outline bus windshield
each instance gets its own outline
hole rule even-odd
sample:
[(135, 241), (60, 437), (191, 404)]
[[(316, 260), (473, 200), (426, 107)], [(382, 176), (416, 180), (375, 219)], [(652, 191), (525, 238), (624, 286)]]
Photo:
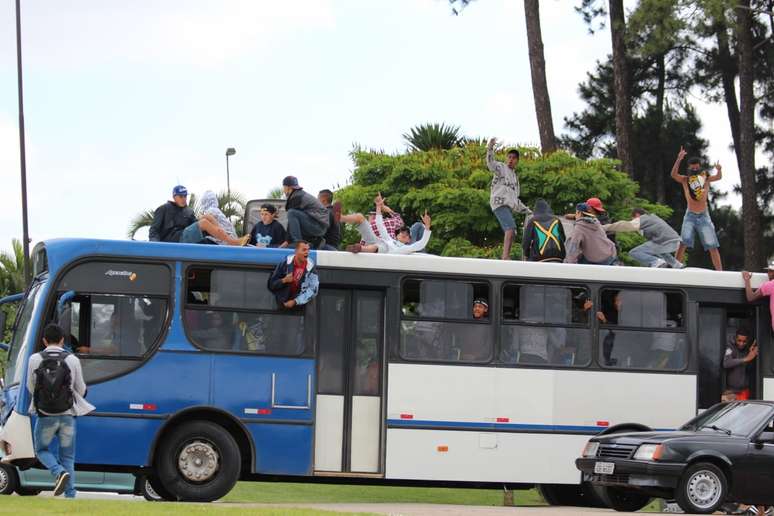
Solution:
[(36, 284), (31, 290), (21, 309), (21, 312), (16, 320), (9, 352), (7, 367), (5, 374), (5, 385), (9, 386), (17, 384), (21, 380), (26, 349), (31, 339), (29, 334), (32, 327), (30, 324), (37, 300), (38, 293), (40, 289), (40, 284)]

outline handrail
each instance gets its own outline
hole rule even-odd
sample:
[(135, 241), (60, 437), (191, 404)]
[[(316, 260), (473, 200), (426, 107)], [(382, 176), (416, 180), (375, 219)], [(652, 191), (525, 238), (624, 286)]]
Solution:
[(18, 301), (22, 300), (24, 296), (24, 293), (19, 293), (11, 295), (1, 298), (0, 299), (0, 305), (1, 305)]

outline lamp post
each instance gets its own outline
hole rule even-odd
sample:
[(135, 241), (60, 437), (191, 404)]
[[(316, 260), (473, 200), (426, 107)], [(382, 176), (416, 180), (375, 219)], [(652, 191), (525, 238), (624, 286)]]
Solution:
[(227, 183), (227, 193), (229, 204), (230, 202), (230, 184), (229, 161), (229, 157), (235, 155), (237, 151), (232, 147), (227, 148), (225, 153), (226, 159)]
[(22, 62), (21, 37), (20, 0), (16, 0), (15, 4), (16, 10), (16, 32), (17, 54), (17, 76), (19, 123), (20, 162), (21, 184), (22, 208), (23, 238), (24, 270), (25, 283), (29, 284), (31, 276), (29, 253), (29, 240), (27, 205), (26, 164), (26, 152), (24, 122), (23, 99)]

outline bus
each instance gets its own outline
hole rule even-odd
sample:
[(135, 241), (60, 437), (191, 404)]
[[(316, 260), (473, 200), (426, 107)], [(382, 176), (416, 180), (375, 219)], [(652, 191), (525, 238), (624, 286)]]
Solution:
[[(147, 476), (155, 492), (169, 500), (209, 501), (224, 497), (238, 480), (272, 479), (397, 484), (539, 487), (550, 504), (575, 504), (586, 492), (574, 463), (590, 435), (636, 428), (672, 429), (720, 400), (724, 388), (723, 353), (737, 328), (750, 328), (760, 345), (760, 357), (749, 366), (753, 398), (774, 399), (769, 307), (746, 302), (741, 273), (515, 262), (419, 255), (407, 256), (314, 251), (309, 255), (319, 271), (320, 291), (311, 303), (290, 310), (278, 307), (266, 283), (273, 269), (291, 250), (126, 241), (60, 239), (41, 242), (33, 251), (34, 276), (16, 315), (4, 374), (1, 445), (6, 461), (25, 468), (35, 464), (26, 376), (29, 356), (40, 349), (43, 326), (57, 320), (81, 360), (94, 412), (78, 420), (76, 461), (78, 470), (128, 472)], [(471, 308), (475, 299), (485, 299), (489, 312), (475, 319)], [(766, 276), (756, 273), (752, 285), (759, 286)]]

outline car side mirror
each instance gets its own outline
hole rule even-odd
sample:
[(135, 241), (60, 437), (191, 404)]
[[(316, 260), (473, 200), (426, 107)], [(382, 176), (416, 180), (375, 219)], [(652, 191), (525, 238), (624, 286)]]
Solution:
[(760, 434), (759, 435), (756, 440), (756, 444), (763, 444), (765, 443), (774, 444), (774, 432), (766, 431), (765, 431)]

